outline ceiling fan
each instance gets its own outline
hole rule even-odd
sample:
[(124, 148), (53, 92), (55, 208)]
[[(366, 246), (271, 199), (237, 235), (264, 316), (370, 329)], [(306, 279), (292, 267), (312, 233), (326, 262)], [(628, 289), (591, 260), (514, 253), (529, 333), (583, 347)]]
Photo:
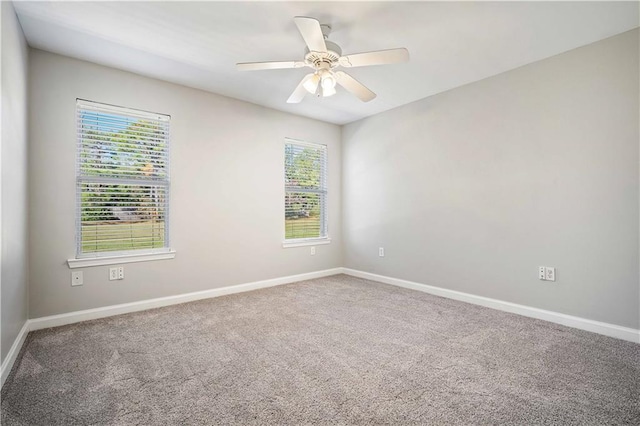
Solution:
[(339, 67), (345, 68), (405, 62), (409, 60), (409, 54), (406, 48), (400, 48), (361, 53), (343, 56), (341, 48), (336, 44), (328, 40), (331, 29), (330, 25), (322, 24), (315, 18), (296, 16), (294, 20), (307, 46), (304, 60), (296, 61), (254, 62), (237, 64), (237, 69), (242, 71), (296, 68), (309, 67), (315, 71), (305, 76), (288, 99), (287, 103), (300, 103), (304, 97), (308, 93), (323, 97), (333, 96), (336, 92), (336, 84), (341, 86), (364, 102), (368, 102), (375, 98), (376, 94), (345, 72), (335, 69)]

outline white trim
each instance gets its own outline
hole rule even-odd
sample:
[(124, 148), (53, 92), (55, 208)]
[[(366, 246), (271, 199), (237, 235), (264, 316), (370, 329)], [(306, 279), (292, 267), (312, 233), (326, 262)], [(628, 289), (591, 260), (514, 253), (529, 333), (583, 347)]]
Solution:
[(578, 317), (499, 300), (419, 283), (375, 274), (347, 268), (342, 268), (344, 273), (352, 276), (376, 281), (396, 286), (415, 290), (447, 298), (487, 307), (524, 316), (543, 320), (558, 324), (604, 335), (640, 344), (640, 330)]
[(126, 107), (92, 101), (80, 98), (76, 98), (76, 105), (81, 107), (83, 109), (100, 112), (107, 110), (110, 113), (131, 116), (137, 118), (156, 120), (165, 122), (170, 120), (171, 116), (168, 114), (164, 114)]
[(319, 148), (323, 149), (327, 149), (328, 148), (327, 144), (323, 144), (305, 141), (288, 137), (285, 137), (284, 143), (286, 144), (290, 144), (299, 145), (311, 148), (317, 149)]
[(107, 265), (151, 261), (171, 259), (175, 258), (176, 250), (171, 250), (167, 252), (137, 254), (106, 256), (87, 258), (76, 258), (67, 260), (68, 266), (71, 269), (75, 268), (88, 267)]
[(319, 239), (296, 240), (285, 241), (281, 244), (283, 248), (288, 248), (308, 246), (313, 246), (317, 245), (330, 244), (332, 240), (329, 238), (317, 238)]
[(30, 320), (27, 320), (18, 334), (14, 342), (6, 356), (5, 359), (0, 368), (0, 389), (4, 383), (10, 372), (30, 330)]
[(79, 322), (150, 309), (221, 296), (254, 290), (334, 275), (341, 273), (343, 268), (334, 268), (325, 270), (265, 280), (195, 292), (116, 305), (97, 308), (38, 318), (30, 320), (30, 330), (36, 330), (70, 324)]

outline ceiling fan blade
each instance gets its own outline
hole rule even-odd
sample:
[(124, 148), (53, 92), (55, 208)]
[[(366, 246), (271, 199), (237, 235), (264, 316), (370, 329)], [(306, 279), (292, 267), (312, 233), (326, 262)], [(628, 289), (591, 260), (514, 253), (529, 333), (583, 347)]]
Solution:
[(308, 17), (296, 16), (294, 20), (306, 44), (310, 51), (322, 52), (326, 52), (327, 50), (322, 31), (319, 21), (317, 19)]
[(355, 79), (351, 76), (341, 71), (337, 71), (335, 74), (338, 85), (339, 84), (362, 101), (364, 102), (368, 102), (372, 100), (376, 97), (376, 94)]
[(273, 62), (258, 62), (240, 63), (236, 64), (238, 70), (241, 71), (265, 70), (272, 69), (279, 69), (300, 68), (305, 66), (305, 63), (302, 61), (275, 61)]
[(340, 65), (344, 67), (353, 67), (388, 64), (403, 62), (407, 62), (409, 59), (409, 51), (405, 48), (398, 48), (396, 49), (383, 50), (377, 51), (360, 53), (344, 56), (339, 59)]
[[(304, 86), (307, 81), (311, 79), (314, 75), (314, 73), (309, 73), (311, 74), (306, 75), (294, 90), (288, 99), (286, 103), (300, 103), (306, 94), (309, 93)], [(316, 81), (316, 88), (318, 83)]]

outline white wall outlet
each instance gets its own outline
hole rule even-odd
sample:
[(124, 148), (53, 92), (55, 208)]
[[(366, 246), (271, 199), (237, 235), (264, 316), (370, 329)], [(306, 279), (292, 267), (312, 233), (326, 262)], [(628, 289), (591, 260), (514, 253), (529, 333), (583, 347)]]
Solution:
[(311, 255), (315, 255), (316, 253), (316, 248), (317, 247), (313, 246), (310, 249), (310, 253)]
[(125, 267), (121, 266), (119, 267), (118, 268), (118, 279), (120, 280), (124, 279), (124, 268)]
[(556, 279), (555, 269), (554, 267), (550, 267), (540, 266), (539, 268), (538, 277), (540, 280), (551, 281), (555, 281)]
[(546, 267), (545, 270), (545, 280), (550, 281), (555, 281), (555, 268), (553, 267)]
[(385, 255), (384, 249), (383, 247), (379, 247), (379, 257), (384, 257)]
[(118, 268), (116, 267), (112, 268), (109, 268), (109, 280), (117, 280), (118, 278)]
[(74, 271), (73, 273), (72, 271), (71, 285), (74, 286), (79, 286), (83, 285), (83, 272), (81, 271)]

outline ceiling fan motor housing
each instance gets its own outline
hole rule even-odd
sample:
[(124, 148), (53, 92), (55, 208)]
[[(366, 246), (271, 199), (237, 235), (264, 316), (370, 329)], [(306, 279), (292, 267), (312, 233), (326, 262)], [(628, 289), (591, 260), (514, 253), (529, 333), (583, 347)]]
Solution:
[(316, 69), (324, 68), (323, 63), (328, 64), (329, 68), (333, 68), (339, 65), (339, 59), (342, 54), (342, 50), (337, 44), (325, 39), (327, 50), (326, 52), (317, 52), (306, 49), (305, 62)]

